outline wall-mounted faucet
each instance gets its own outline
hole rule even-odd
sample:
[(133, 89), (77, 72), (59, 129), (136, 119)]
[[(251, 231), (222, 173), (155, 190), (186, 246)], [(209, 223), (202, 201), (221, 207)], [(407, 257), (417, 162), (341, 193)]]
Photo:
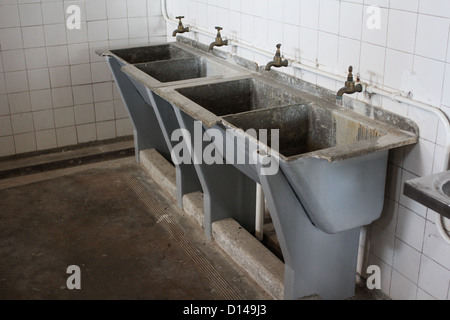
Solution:
[(221, 27), (216, 26), (216, 27), (214, 28), (218, 30), (215, 42), (211, 43), (209, 47), (210, 52), (216, 46), (220, 47), (223, 46), (227, 46), (228, 44), (228, 40), (224, 40), (222, 39), (220, 31), (224, 29)]
[(189, 27), (184, 27), (182, 23), (182, 18), (183, 20), (184, 16), (179, 16), (175, 18), (180, 20), (179, 21), (178, 28), (173, 32), (172, 36), (175, 37), (178, 33), (182, 33), (189, 32)]
[(267, 70), (267, 71), (271, 69), (271, 67), (286, 67), (288, 66), (288, 62), (287, 60), (283, 60), (283, 57), (281, 56), (280, 47), (281, 49), (281, 44), (277, 44), (277, 50), (273, 60), (266, 65), (265, 70)]
[[(343, 99), (342, 98), (344, 93), (345, 94), (353, 94), (357, 92), (362, 92), (363, 89), (361, 84), (358, 84), (354, 81), (353, 76), (353, 68), (351, 65), (349, 68), (349, 72), (347, 80), (345, 83), (345, 87), (341, 88), (337, 93), (337, 98)], [(359, 82), (359, 80), (357, 77), (357, 82)]]

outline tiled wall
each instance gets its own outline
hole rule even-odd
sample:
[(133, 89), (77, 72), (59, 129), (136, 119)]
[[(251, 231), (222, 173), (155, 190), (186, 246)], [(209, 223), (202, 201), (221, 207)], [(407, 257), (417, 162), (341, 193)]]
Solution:
[[(223, 26), (222, 35), (232, 39), (238, 38), (274, 53), (264, 57), (246, 50), (238, 50), (238, 54), (264, 65), (274, 56), (276, 43), (282, 43), (282, 52), (287, 56), (308, 65), (340, 75), (345, 76), (349, 65), (353, 65), (356, 73), (360, 73), (362, 80), (391, 91), (411, 92), (414, 99), (430, 104), (441, 109), (450, 117), (450, 0), (279, 0), (275, 1), (263, 0), (168, 0), (169, 16), (185, 15), (185, 25), (195, 25), (215, 32), (214, 26)], [(386, 205), (382, 218), (363, 232), (360, 260), (363, 264), (362, 270), (373, 264), (380, 266), (382, 271), (382, 291), (394, 299), (450, 299), (450, 247), (440, 237), (434, 223), (434, 212), (403, 196), (403, 182), (409, 179), (441, 171), (445, 138), (442, 126), (437, 117), (415, 107), (378, 97), (372, 98), (371, 103), (410, 118), (418, 124), (421, 133), (419, 145), (398, 150), (391, 155), (386, 193)], [(338, 90), (344, 84), (310, 73), (286, 68), (278, 71), (292, 73), (305, 80), (332, 90)], [(374, 16), (368, 10), (371, 5), (379, 7), (380, 17), (380, 29), (369, 29), (367, 22)], [(199, 40), (206, 43), (212, 42), (212, 37), (198, 36)], [(176, 27), (176, 23), (167, 26), (169, 35)], [(367, 102), (361, 93), (353, 97)]]
[[(0, 157), (5, 156), (71, 145), (98, 140), (103, 140), (132, 134), (132, 127), (112, 79), (111, 74), (105, 61), (94, 53), (95, 49), (145, 44), (164, 40), (166, 31), (159, 0), (79, 0), (75, 1), (57, 0), (0, 0)], [(72, 13), (65, 12), (70, 5), (76, 5), (80, 8), (81, 28), (71, 30), (65, 26)]]

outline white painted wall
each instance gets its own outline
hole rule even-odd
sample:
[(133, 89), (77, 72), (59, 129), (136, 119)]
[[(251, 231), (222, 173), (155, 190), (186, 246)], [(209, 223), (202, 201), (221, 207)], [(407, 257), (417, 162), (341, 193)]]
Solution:
[[(301, 62), (345, 77), (349, 65), (354, 65), (355, 73), (360, 73), (362, 80), (391, 91), (411, 92), (414, 99), (430, 104), (441, 109), (450, 117), (450, 1), (445, 0), (265, 0), (166, 0), (169, 16), (185, 15), (184, 24), (198, 26), (215, 32), (215, 26), (223, 26), (222, 36), (245, 41), (274, 53), (263, 57), (246, 50), (239, 50), (238, 54), (263, 65), (270, 61), (275, 52), (277, 43), (282, 43), (282, 54)], [(450, 299), (450, 248), (440, 237), (434, 223), (434, 212), (403, 196), (403, 183), (412, 178), (435, 173), (442, 164), (445, 136), (438, 119), (433, 115), (414, 107), (392, 101), (387, 98), (374, 97), (371, 103), (414, 120), (418, 125), (421, 133), (418, 145), (397, 150), (391, 154), (386, 195), (386, 205), (381, 219), (365, 229), (361, 242), (362, 252), (360, 259), (364, 264), (363, 271), (367, 265), (376, 264), (382, 269), (382, 291), (395, 299)], [(305, 72), (294, 72), (291, 67), (279, 71), (293, 74), (305, 80), (332, 90), (338, 90), (344, 84)], [(367, 13), (369, 6), (378, 6), (381, 14), (380, 29), (370, 30), (366, 24), (371, 15)], [(213, 38), (200, 35), (197, 39), (205, 43), (213, 42)], [(167, 26), (168, 36), (176, 27), (176, 23)], [(365, 101), (361, 93), (353, 97)], [(196, 38), (192, 32), (189, 37)]]

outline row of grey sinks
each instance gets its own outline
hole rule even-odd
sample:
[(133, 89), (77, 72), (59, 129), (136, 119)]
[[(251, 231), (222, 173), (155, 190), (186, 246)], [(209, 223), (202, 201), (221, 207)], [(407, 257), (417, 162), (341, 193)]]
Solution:
[[(327, 106), (308, 103), (309, 99), (304, 94), (292, 93), (290, 88), (282, 90), (278, 85), (270, 84), (255, 75), (248, 79), (248, 70), (238, 70), (234, 65), (216, 61), (200, 52), (193, 52), (175, 43), (157, 46), (115, 50), (110, 52), (129, 64), (123, 70), (129, 74), (142, 79), (142, 83), (152, 88), (169, 86), (173, 86), (175, 90), (167, 89), (156, 90), (163, 96), (169, 97), (185, 111), (210, 126), (220, 121), (235, 129), (280, 129), (280, 154), (287, 159), (316, 152), (316, 156), (323, 156), (332, 161), (331, 153), (339, 155), (339, 147), (346, 146), (347, 155), (351, 155), (349, 146), (353, 145), (353, 151), (370, 152), (376, 149), (391, 148), (414, 142), (414, 138), (404, 132), (399, 133), (383, 124), (368, 121), (355, 114), (349, 114), (345, 110), (337, 110), (327, 102)], [(404, 194), (450, 219), (450, 176), (447, 172), (406, 182)], [(224, 82), (227, 77), (237, 76), (243, 73), (244, 78)], [(206, 78), (208, 83), (200, 83), (195, 86), (186, 86), (186, 81), (204, 82)], [(198, 105), (209, 113), (199, 112)], [(346, 157), (341, 151), (340, 158)], [(326, 155), (323, 149), (331, 152)], [(335, 121), (338, 117), (343, 121)], [(385, 142), (383, 147), (379, 142)]]
[[(134, 121), (141, 120), (145, 112), (132, 112), (135, 104), (155, 111), (166, 141), (179, 128), (187, 132), (183, 138), (196, 133), (194, 127), (200, 123), (201, 134), (207, 135), (209, 130), (220, 133), (215, 138), (200, 144), (205, 150), (211, 146), (227, 161), (225, 165), (176, 164), (177, 174), (177, 190), (184, 188), (182, 181), (199, 179), (204, 195), (204, 230), (210, 236), (212, 223), (221, 219), (233, 217), (245, 228), (254, 228), (254, 213), (245, 209), (254, 207), (256, 186), (254, 182), (260, 183), (266, 197), (285, 261), (285, 299), (294, 299), (316, 293), (326, 299), (343, 299), (353, 295), (359, 242), (359, 228), (378, 219), (382, 213), (389, 150), (416, 143), (418, 139), (416, 125), (387, 113), (371, 117), (337, 105), (334, 100), (303, 90), (291, 82), (277, 76), (275, 71), (265, 71), (254, 64), (224, 55), (220, 56), (179, 41), (162, 45), (97, 52), (107, 57), (123, 96), (130, 96), (126, 104)], [(276, 160), (279, 170), (265, 171), (263, 162), (230, 163), (223, 150), (229, 147), (249, 160), (256, 154), (265, 159)], [(279, 146), (273, 148), (273, 136), (254, 135), (261, 129), (279, 130)], [(138, 136), (149, 136), (155, 132), (148, 131), (144, 121), (136, 131)], [(195, 159), (196, 149), (194, 144), (189, 156)], [(339, 272), (339, 277), (329, 272), (330, 268)], [(172, 142), (165, 141), (169, 148), (173, 148)], [(184, 179), (184, 172), (191, 179)]]
[[(282, 129), (285, 134), (281, 134), (283, 148), (279, 154), (286, 159), (303, 155), (325, 158), (331, 161), (356, 155), (394, 148), (417, 142), (417, 137), (414, 133), (377, 121), (340, 107), (333, 103), (275, 81), (262, 75), (204, 52), (177, 42), (156, 46), (115, 50), (108, 52), (126, 63), (122, 70), (159, 95), (209, 127), (221, 122), (230, 128), (239, 127), (245, 130), (249, 128)], [(261, 117), (272, 120), (262, 122), (245, 120), (259, 119)], [(292, 129), (302, 127), (302, 131), (287, 129), (287, 122)]]

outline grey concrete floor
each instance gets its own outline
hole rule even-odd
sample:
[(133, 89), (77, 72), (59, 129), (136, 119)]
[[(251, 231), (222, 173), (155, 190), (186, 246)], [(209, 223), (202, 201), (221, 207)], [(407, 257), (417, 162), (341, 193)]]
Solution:
[[(269, 296), (213, 242), (205, 238), (202, 231), (177, 208), (175, 204), (135, 162), (131, 156), (122, 159), (0, 180), (0, 300), (18, 299), (22, 300), (39, 299), (78, 299), (113, 300), (117, 299), (168, 300), (270, 300)], [(72, 275), (67, 273), (67, 268), (72, 265), (80, 266), (81, 290), (68, 290), (66, 281)]]

